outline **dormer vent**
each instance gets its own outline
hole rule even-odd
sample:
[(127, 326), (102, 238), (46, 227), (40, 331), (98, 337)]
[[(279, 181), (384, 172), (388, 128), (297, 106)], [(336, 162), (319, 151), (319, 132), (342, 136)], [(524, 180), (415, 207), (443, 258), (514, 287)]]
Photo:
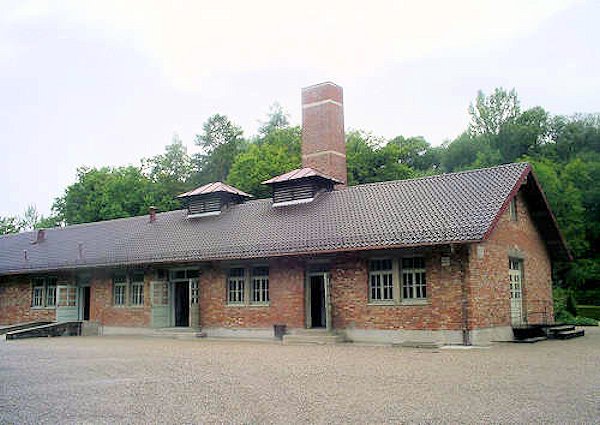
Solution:
[(188, 218), (194, 218), (219, 215), (224, 208), (232, 204), (237, 204), (242, 203), (247, 199), (253, 196), (221, 182), (213, 182), (177, 196), (177, 198), (183, 201), (188, 210)]
[(339, 180), (321, 173), (309, 167), (291, 171), (263, 182), (263, 184), (271, 185), (273, 190), (273, 207), (293, 205), (312, 202), (319, 192), (333, 190), (335, 184), (344, 184)]

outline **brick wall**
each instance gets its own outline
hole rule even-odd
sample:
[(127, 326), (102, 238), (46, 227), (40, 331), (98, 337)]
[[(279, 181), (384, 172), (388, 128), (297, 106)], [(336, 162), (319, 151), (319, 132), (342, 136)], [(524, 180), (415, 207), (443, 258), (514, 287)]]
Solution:
[(508, 274), (509, 270), (509, 256), (522, 257), (524, 269), (523, 278), (523, 310), (530, 323), (542, 323), (544, 307), (548, 318), (553, 318), (552, 299), (551, 264), (546, 247), (532, 220), (523, 196), (520, 192), (517, 197), (517, 221), (511, 221), (508, 209), (502, 216), (495, 230), (486, 242), (472, 245), (470, 249), (469, 276), (470, 299), (469, 308), (470, 324), (471, 328), (482, 328), (496, 326), (510, 326), (510, 299)]
[[(150, 287), (151, 273), (145, 273), (144, 296), (144, 306), (114, 306), (112, 296), (112, 273), (108, 271), (99, 271), (93, 274), (91, 284), (91, 297), (90, 320), (95, 321), (108, 326), (118, 326), (149, 327), (151, 314), (150, 293)], [(127, 301), (129, 302), (130, 296), (127, 292)]]
[[(426, 273), (428, 297), (425, 305), (381, 305), (369, 304), (368, 293), (368, 259), (359, 255), (347, 255), (338, 259), (332, 269), (331, 286), (333, 324), (335, 328), (378, 329), (396, 330), (401, 329), (431, 330), (438, 329), (461, 329), (462, 324), (461, 295), (462, 263), (466, 254), (460, 249), (450, 253), (450, 247), (438, 247), (424, 252), (426, 264)], [(398, 258), (410, 252), (389, 252), (386, 256)], [(450, 265), (442, 267), (441, 256), (450, 256)]]
[(226, 280), (227, 268), (218, 266), (203, 270), (200, 279), (200, 308), (201, 326), (207, 328), (215, 327), (236, 328), (269, 328), (276, 324), (285, 324), (290, 328), (304, 328), (304, 270), (303, 261), (296, 259), (277, 259), (269, 262), (269, 282), (270, 302), (268, 306), (228, 306), (226, 300)]
[(32, 298), (31, 280), (29, 276), (15, 276), (6, 278), (0, 282), (0, 324), (5, 325), (41, 320), (53, 321), (55, 318), (55, 309), (31, 308)]

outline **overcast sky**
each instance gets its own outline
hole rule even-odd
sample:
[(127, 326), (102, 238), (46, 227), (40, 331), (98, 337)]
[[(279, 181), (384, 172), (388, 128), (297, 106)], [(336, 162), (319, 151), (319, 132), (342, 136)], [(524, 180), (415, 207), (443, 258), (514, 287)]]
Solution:
[(193, 138), (209, 115), (222, 112), (244, 128), (246, 136), (253, 134), (275, 100), (290, 113), (292, 123), (300, 124), (300, 88), (329, 79), (344, 87), (346, 129), (365, 129), (384, 137), (422, 135), (434, 145), (455, 137), (468, 125), (467, 107), (480, 88), (486, 93), (499, 86), (516, 89), (524, 107), (539, 105), (556, 114), (599, 111), (600, 76), (600, 1), (375, 1), (297, 1), (295, 5), (280, 1), (96, 1), (0, 1), (0, 191), (0, 216), (21, 215), (29, 203), (48, 215), (52, 203), (75, 179), (76, 167), (139, 164), (139, 159), (161, 153), (176, 132), (194, 153)]

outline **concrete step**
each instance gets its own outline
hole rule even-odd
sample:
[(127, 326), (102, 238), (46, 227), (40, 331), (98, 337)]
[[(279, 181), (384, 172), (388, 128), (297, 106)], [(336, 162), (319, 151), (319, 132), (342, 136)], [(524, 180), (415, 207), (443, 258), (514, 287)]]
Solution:
[(199, 329), (187, 328), (165, 328), (161, 329), (157, 329), (152, 332), (147, 336), (155, 337), (177, 339), (191, 339), (202, 338), (206, 337), (206, 333)]
[(548, 332), (551, 333), (556, 333), (560, 332), (571, 331), (575, 330), (575, 326), (571, 325), (561, 325), (559, 326), (555, 326), (548, 328)]
[(283, 345), (330, 345), (344, 342), (344, 338), (340, 335), (332, 333), (325, 333), (319, 332), (311, 333), (307, 333), (299, 333), (287, 334), (283, 336)]
[(6, 340), (11, 340), (28, 338), (43, 337), (74, 336), (81, 335), (81, 321), (74, 321), (72, 322), (57, 322), (14, 331), (6, 333)]
[(539, 337), (534, 337), (522, 339), (516, 339), (512, 342), (517, 343), (534, 343), (539, 342), (545, 340), (549, 339), (548, 338), (544, 336), (537, 336)]
[(441, 343), (434, 341), (404, 341), (400, 343), (395, 343), (391, 346), (398, 347), (414, 348), (433, 349), (437, 349), (442, 347)]
[(556, 339), (560, 339), (562, 340), (566, 339), (570, 339), (578, 337), (581, 337), (585, 335), (585, 331), (581, 329), (577, 330), (578, 329), (572, 329), (574, 330), (563, 331), (554, 333), (553, 337)]

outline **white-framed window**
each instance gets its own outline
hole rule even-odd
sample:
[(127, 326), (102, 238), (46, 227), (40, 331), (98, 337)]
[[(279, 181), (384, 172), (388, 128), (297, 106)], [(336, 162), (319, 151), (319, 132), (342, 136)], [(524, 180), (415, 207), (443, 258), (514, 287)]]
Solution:
[(144, 306), (144, 272), (133, 272), (131, 275), (131, 306)]
[(369, 262), (369, 298), (371, 302), (386, 301), (394, 301), (394, 284), (392, 259), (374, 259)]
[(255, 304), (263, 304), (269, 302), (269, 271), (268, 267), (254, 267), (252, 270), (252, 290), (251, 288), (252, 295), (251, 302)]
[(426, 299), (427, 295), (425, 261), (424, 257), (411, 257), (409, 258), (402, 258), (401, 270), (402, 276), (402, 298), (406, 300), (411, 300)]
[(118, 306), (122, 306), (126, 305), (127, 274), (121, 273), (113, 276), (113, 305)]
[(228, 271), (227, 286), (227, 299), (229, 304), (243, 304), (245, 300), (245, 268), (233, 268)]
[(226, 287), (227, 291), (227, 303), (231, 305), (268, 305), (270, 301), (269, 288), (269, 268), (266, 266), (254, 266), (252, 267), (236, 267), (229, 269), (227, 277)]
[(57, 277), (35, 277), (32, 282), (32, 301), (31, 306), (37, 308), (55, 308), (56, 304), (56, 289)]
[(421, 304), (426, 302), (427, 298), (426, 264), (424, 256), (412, 256), (406, 257), (373, 258), (368, 261), (368, 297), (369, 303), (376, 304)]

